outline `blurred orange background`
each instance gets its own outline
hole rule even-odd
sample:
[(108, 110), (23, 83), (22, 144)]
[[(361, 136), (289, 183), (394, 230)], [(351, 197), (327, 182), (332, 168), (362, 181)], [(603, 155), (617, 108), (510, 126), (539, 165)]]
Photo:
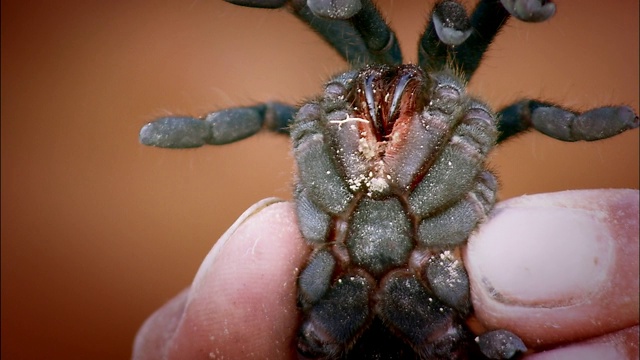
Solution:
[[(203, 114), (210, 110), (277, 99), (294, 104), (319, 92), (325, 78), (345, 68), (343, 60), (287, 11), (253, 10), (215, 1), (44, 2), (2, 1), (1, 170), (2, 359), (129, 359), (134, 334), (146, 317), (189, 283), (204, 256), (224, 230), (253, 202), (271, 196), (290, 198), (292, 164), (287, 138), (264, 134), (233, 145), (180, 151), (145, 148), (137, 142), (138, 130), (146, 121), (167, 113)], [(638, 1), (589, 1), (559, 1), (557, 16), (547, 23), (529, 25), (512, 20), (495, 42), (469, 88), (496, 108), (525, 96), (555, 101), (581, 110), (605, 104), (628, 104), (638, 112), (639, 100)], [(638, 188), (638, 130), (598, 143), (560, 143), (533, 132), (507, 143), (494, 152), (490, 162), (501, 178), (502, 199), (524, 194), (583, 188)], [(431, 6), (423, 1), (379, 1), (380, 8), (395, 29), (408, 61), (416, 61), (415, 46)]]

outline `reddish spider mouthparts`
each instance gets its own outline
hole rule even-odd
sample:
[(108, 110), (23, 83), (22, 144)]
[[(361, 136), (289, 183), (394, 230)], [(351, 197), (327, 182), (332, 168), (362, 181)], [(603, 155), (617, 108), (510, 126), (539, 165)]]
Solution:
[[(398, 194), (414, 189), (444, 150), (449, 166), (477, 166), (496, 140), (495, 118), (485, 106), (466, 97), (462, 83), (448, 72), (428, 76), (416, 65), (403, 65), (397, 67), (371, 66), (364, 69), (351, 79), (339, 77), (327, 85), (324, 102), (328, 109), (326, 131), (340, 164), (340, 172), (345, 174), (350, 190), (355, 191), (366, 188), (369, 196), (380, 198), (393, 193)], [(305, 118), (309, 109), (319, 110), (317, 104), (301, 108), (300, 117)], [(453, 150), (445, 150), (446, 143), (451, 142)]]
[[(385, 141), (391, 137), (392, 133), (399, 132), (406, 129), (403, 123), (409, 122), (416, 111), (420, 110), (424, 105), (424, 97), (423, 92), (428, 88), (429, 82), (424, 73), (419, 67), (412, 65), (405, 65), (397, 67), (390, 67), (382, 66), (366, 68), (360, 72), (356, 81), (356, 93), (349, 96), (354, 106), (354, 117), (368, 120), (358, 125), (363, 131), (367, 132), (367, 137), (373, 137), (368, 133), (372, 133), (378, 142)], [(395, 123), (399, 121), (399, 129), (395, 128)]]

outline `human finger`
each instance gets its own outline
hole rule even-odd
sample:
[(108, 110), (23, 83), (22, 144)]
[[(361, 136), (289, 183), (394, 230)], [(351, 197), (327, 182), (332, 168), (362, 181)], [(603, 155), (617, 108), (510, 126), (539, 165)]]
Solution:
[(518, 334), (529, 347), (547, 347), (580, 339), (593, 337), (638, 325), (639, 279), (638, 211), (639, 195), (638, 190), (580, 190), (520, 197), (498, 204), (489, 219), (469, 241), (465, 254), (465, 263), (469, 272), (475, 315), (487, 328), (507, 328)]
[(293, 356), (291, 345), (298, 319), (294, 279), (296, 273), (309, 253), (297, 229), (294, 211), (292, 204), (268, 199), (255, 205), (244, 214), (215, 245), (207, 256), (197, 273), (191, 288), (159, 310), (142, 326), (135, 343), (133, 359), (200, 359), (223, 358), (228, 359), (273, 358), (284, 359)]

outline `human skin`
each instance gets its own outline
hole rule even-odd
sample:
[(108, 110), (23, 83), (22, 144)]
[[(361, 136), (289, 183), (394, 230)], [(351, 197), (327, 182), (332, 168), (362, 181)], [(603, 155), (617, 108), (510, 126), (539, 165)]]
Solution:
[[(471, 237), (464, 251), (465, 264), (469, 274), (475, 317), (471, 322), (473, 331), (481, 332), (485, 329), (506, 328), (518, 334), (531, 350), (526, 359), (638, 359), (639, 277), (639, 192), (635, 190), (582, 190), (519, 197), (497, 204), (490, 218)], [(296, 277), (309, 255), (309, 249), (299, 233), (293, 204), (267, 198), (247, 210), (213, 247), (202, 264), (191, 286), (159, 309), (143, 325), (135, 338), (133, 360), (154, 359), (295, 359), (292, 347), (299, 317), (296, 301)]]

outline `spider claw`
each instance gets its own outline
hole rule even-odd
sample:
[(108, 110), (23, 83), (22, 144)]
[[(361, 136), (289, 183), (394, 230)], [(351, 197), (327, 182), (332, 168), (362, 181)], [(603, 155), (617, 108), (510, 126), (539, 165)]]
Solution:
[(496, 330), (485, 333), (477, 338), (477, 341), (482, 352), (486, 356), (491, 359), (509, 359), (516, 355), (519, 351), (523, 353), (528, 350), (522, 340), (516, 335), (509, 331), (505, 330)]
[(554, 3), (543, 0), (501, 0), (502, 3), (506, 10), (513, 16), (523, 21), (532, 22), (541, 22), (547, 20), (552, 17), (555, 13), (556, 8)]
[(455, 1), (449, 0), (439, 2), (435, 7), (432, 16), (432, 20), (437, 34), (440, 40), (445, 44), (454, 46), (459, 45), (465, 41), (470, 36), (472, 32), (469, 19), (466, 12), (465, 8), (460, 4)]

